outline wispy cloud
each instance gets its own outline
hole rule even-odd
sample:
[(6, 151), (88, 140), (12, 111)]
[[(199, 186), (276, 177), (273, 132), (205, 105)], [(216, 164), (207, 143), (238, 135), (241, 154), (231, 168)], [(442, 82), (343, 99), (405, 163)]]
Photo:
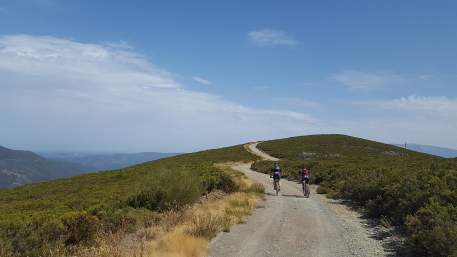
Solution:
[(203, 92), (189, 90), (177, 80), (177, 76), (152, 64), (147, 58), (132, 50), (99, 44), (84, 43), (62, 38), (24, 35), (0, 36), (0, 109), (2, 113), (0, 117), (0, 141), (11, 145), (36, 143), (35, 148), (47, 147), (53, 149), (67, 145), (75, 150), (112, 151), (142, 151), (147, 150), (174, 151), (188, 151), (203, 148), (237, 143), (259, 139), (308, 133), (316, 120), (304, 113), (280, 110), (253, 108), (229, 101), (220, 96)]
[(197, 76), (195, 76), (191, 78), (193, 79), (193, 80), (201, 84), (206, 85), (211, 85), (212, 83), (210, 81)]
[(279, 30), (267, 29), (263, 29), (261, 30), (256, 30), (248, 32), (248, 37), (251, 43), (258, 46), (294, 46), (300, 44), (300, 42), (289, 35), (284, 31)]
[(436, 77), (436, 74), (401, 74), (389, 72), (374, 72), (354, 70), (345, 70), (340, 72), (332, 74), (328, 77), (328, 79), (348, 88), (356, 90), (365, 90), (380, 89), (385, 87), (401, 85), (406, 84), (413, 82), (422, 82)]
[(398, 83), (405, 82), (406, 78), (397, 74), (388, 73), (370, 72), (366, 72), (354, 70), (346, 70), (341, 72), (332, 74), (329, 79), (351, 89), (375, 89), (380, 88), (386, 85), (394, 83)]
[(442, 114), (448, 116), (452, 115), (457, 116), (457, 99), (450, 98), (443, 96), (435, 96), (431, 97), (421, 96), (413, 96), (404, 97), (397, 99), (381, 101), (376, 104), (383, 108), (395, 110), (402, 110), (422, 112), (430, 112), (434, 114)]

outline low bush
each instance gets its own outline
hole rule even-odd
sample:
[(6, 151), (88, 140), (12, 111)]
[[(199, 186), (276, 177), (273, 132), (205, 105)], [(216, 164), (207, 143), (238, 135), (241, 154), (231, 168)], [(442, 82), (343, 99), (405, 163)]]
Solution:
[(81, 243), (93, 243), (96, 237), (100, 225), (99, 221), (96, 217), (85, 212), (70, 212), (63, 215), (61, 219), (63, 224), (65, 228), (65, 245), (73, 245)]
[(2, 241), (1, 245), (3, 245), (9, 250), (9, 254), (13, 256), (44, 256), (48, 252), (57, 246), (62, 246), (66, 235), (66, 231), (61, 221), (49, 216), (36, 216), (33, 220), (28, 222), (3, 224), (0, 228), (1, 233), (0, 238)]
[(409, 241), (414, 245), (417, 252), (423, 255), (439, 257), (457, 256), (457, 210), (456, 206), (450, 205), (445, 206), (434, 201), (420, 209), (413, 215), (408, 216), (406, 224), (409, 232), (411, 236)]
[(210, 167), (210, 168), (200, 171), (201, 173), (200, 177), (202, 186), (204, 190), (208, 193), (214, 190), (220, 190), (227, 193), (234, 192), (238, 190), (238, 186), (232, 177), (228, 174), (214, 167)]

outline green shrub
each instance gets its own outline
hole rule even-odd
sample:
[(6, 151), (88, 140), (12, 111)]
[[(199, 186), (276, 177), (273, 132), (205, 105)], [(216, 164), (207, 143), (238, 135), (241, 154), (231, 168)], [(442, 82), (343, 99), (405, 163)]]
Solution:
[(99, 228), (99, 222), (98, 218), (85, 212), (70, 212), (62, 216), (62, 222), (65, 228), (65, 245), (73, 245), (81, 243), (86, 243), (90, 244), (94, 242)]
[(150, 189), (152, 190), (145, 190), (141, 191), (137, 194), (128, 199), (127, 202), (128, 205), (134, 208), (144, 208), (155, 211), (158, 211), (167, 209), (166, 202), (167, 195), (166, 191)]
[(202, 194), (201, 181), (199, 177), (192, 176), (186, 171), (180, 171), (173, 174), (177, 177), (173, 177), (166, 175), (159, 177), (160, 184), (153, 185), (148, 188), (141, 190), (127, 199), (127, 204), (134, 208), (145, 208), (154, 211), (164, 211), (172, 209), (178, 209), (185, 205), (195, 202)]
[(411, 236), (410, 240), (417, 252), (423, 255), (439, 257), (453, 256), (457, 256), (457, 207), (450, 205), (442, 205), (434, 201), (432, 203), (422, 208), (413, 215), (408, 216), (406, 224), (409, 232)]
[(201, 181), (202, 186), (207, 193), (211, 192), (214, 190), (221, 190), (228, 193), (238, 191), (238, 186), (230, 175), (214, 167), (208, 167), (210, 168), (200, 170), (200, 175), (202, 182)]
[(42, 256), (51, 249), (58, 245), (62, 245), (65, 234), (65, 229), (63, 225), (60, 221), (48, 216), (36, 216), (28, 223), (17, 223), (1, 224), (0, 229), (1, 233), (0, 238), (6, 240), (2, 244), (9, 248), (11, 254), (21, 256)]

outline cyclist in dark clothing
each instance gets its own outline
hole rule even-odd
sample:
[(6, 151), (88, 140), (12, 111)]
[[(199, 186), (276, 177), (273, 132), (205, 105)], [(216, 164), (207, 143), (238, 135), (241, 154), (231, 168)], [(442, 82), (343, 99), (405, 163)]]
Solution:
[(273, 178), (274, 188), (276, 191), (277, 193), (280, 189), (280, 183), (279, 183), (281, 176), (282, 171), (281, 168), (278, 163), (275, 163), (272, 169), (271, 168), (271, 173), (270, 177)]
[(303, 166), (303, 168), (301, 171), (301, 179), (303, 191), (305, 197), (309, 197), (310, 192), (309, 188), (310, 174), (310, 170), (305, 167), (307, 166)]

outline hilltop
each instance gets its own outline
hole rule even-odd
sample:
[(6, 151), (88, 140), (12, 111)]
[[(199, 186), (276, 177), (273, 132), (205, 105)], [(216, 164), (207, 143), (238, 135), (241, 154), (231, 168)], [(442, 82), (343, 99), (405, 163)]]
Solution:
[(331, 134), (315, 135), (294, 137), (283, 139), (267, 141), (260, 144), (260, 148), (266, 152), (271, 154), (279, 158), (285, 158), (289, 160), (302, 160), (309, 157), (318, 158), (343, 158), (366, 157), (395, 157), (420, 158), (434, 158), (433, 156), (392, 145), (364, 139), (345, 135)]
[(0, 146), (0, 188), (8, 187), (12, 187), (29, 183), (70, 176), (80, 174), (81, 171), (79, 166), (63, 162), (49, 160), (42, 157), (31, 151), (13, 150)]

